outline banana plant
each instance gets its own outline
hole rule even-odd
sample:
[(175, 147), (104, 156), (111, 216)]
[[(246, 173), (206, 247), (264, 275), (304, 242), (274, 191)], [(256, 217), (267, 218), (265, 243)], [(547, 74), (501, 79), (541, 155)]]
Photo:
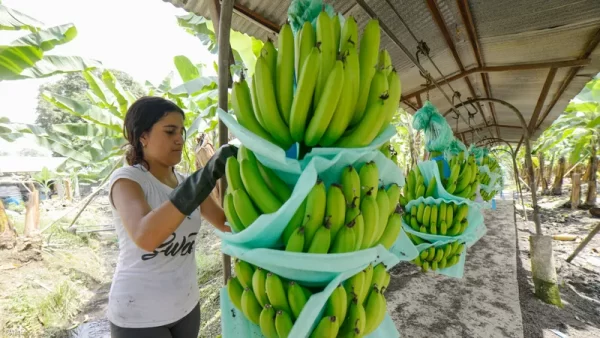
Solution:
[(65, 44), (73, 40), (77, 35), (77, 28), (72, 24), (67, 24), (46, 28), (43, 23), (25, 14), (0, 4), (0, 30), (28, 30), (28, 34), (5, 45), (0, 45), (0, 81), (34, 78), (43, 78), (58, 74), (69, 72), (76, 72), (89, 69), (93, 69), (102, 66), (99, 61), (86, 59), (75, 56), (47, 55), (46, 53), (57, 46)]

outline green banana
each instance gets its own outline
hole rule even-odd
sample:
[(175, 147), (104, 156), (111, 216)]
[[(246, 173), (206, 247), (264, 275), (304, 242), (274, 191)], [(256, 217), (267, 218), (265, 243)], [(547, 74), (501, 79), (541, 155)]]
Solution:
[(293, 319), (297, 319), (298, 318), (308, 299), (301, 286), (292, 280), (289, 284), (287, 295), (289, 304), (292, 311)]
[(354, 228), (356, 221), (352, 220), (343, 227), (342, 227), (333, 241), (330, 252), (333, 253), (341, 253), (352, 252), (356, 247), (356, 234)]
[(257, 160), (256, 162), (262, 177), (269, 188), (273, 193), (277, 196), (281, 203), (285, 203), (291, 196), (292, 190), (273, 170), (265, 166)]
[(227, 159), (225, 168), (227, 184), (229, 188), (233, 191), (239, 189), (244, 189), (243, 183), (240, 174), (240, 166), (237, 158), (232, 156)]
[[(349, 64), (354, 61), (346, 57), (343, 62), (344, 67), (343, 76), (343, 82), (340, 86), (342, 87), (339, 99), (332, 117), (328, 124), (325, 132), (319, 142), (320, 145), (324, 147), (328, 147), (332, 145), (342, 136), (349, 124), (351, 119), (354, 107), (353, 93), (355, 84), (351, 82), (356, 75), (351, 72), (355, 72), (354, 65)], [(352, 49), (356, 55), (355, 49)]]
[[(410, 192), (410, 195), (414, 196), (415, 195), (415, 191), (416, 181), (417, 180), (415, 170), (411, 170), (409, 173), (409, 174), (406, 179), (406, 183), (405, 187), (406, 187), (408, 192)], [(407, 195), (405, 192), (405, 196)], [(408, 199), (411, 200), (412, 198)]]
[(385, 279), (382, 288), (382, 293), (387, 290), (389, 284), (391, 280), (391, 276), (389, 272), (386, 272), (385, 277)]
[(373, 275), (374, 266), (370, 263), (365, 270), (365, 277), (364, 281), (365, 283), (363, 288), (362, 289), (362, 293), (359, 298), (358, 296), (359, 302), (364, 303), (364, 302), (371, 291), (370, 287)]
[(243, 288), (252, 287), (252, 280), (254, 272), (254, 268), (247, 262), (237, 259), (234, 263), (234, 271), (239, 281)]
[(241, 303), (241, 299), (244, 289), (240, 283), (237, 277), (231, 277), (228, 279), (227, 286), (227, 291), (231, 301), (237, 309), (241, 311), (242, 309)]
[(379, 175), (377, 166), (374, 160), (366, 163), (360, 168), (359, 173), (360, 182), (361, 190), (360, 194), (361, 196), (361, 202), (363, 198), (364, 200), (365, 195), (370, 191), (372, 196), (375, 198), (377, 197), (379, 180)]
[(365, 310), (366, 316), (366, 323), (364, 331), (364, 335), (367, 335), (375, 331), (383, 319), (385, 315), (386, 308), (385, 299), (378, 288), (374, 286), (372, 289), (366, 302)]
[[(344, 282), (344, 288), (345, 288), (348, 301), (349, 301), (355, 298), (359, 299), (363, 292), (365, 285), (365, 277), (366, 275), (364, 270), (356, 274), (351, 277)], [(362, 301), (357, 303), (362, 304)]]
[(386, 227), (389, 215), (389, 199), (385, 190), (383, 187), (380, 187), (376, 197), (376, 201), (378, 206), (378, 221), (376, 225), (376, 231), (373, 236), (372, 243), (375, 244), (378, 242)]
[(382, 69), (377, 69), (372, 79), (369, 90), (369, 94), (367, 100), (367, 107), (374, 104), (376, 101), (386, 95), (388, 91), (388, 83), (386, 75)]
[(260, 215), (245, 190), (239, 189), (232, 192), (233, 202), (234, 208), (238, 217), (242, 223), (245, 228), (249, 227)]
[(425, 273), (429, 270), (430, 266), (428, 261), (423, 261), (421, 267), (423, 272)]
[(277, 58), (275, 84), (277, 101), (279, 110), (286, 124), (289, 125), (290, 119), (290, 113), (293, 97), (294, 75), (294, 60), (295, 56), (294, 47), (294, 36), (291, 27), (289, 23), (284, 23), (281, 27), (278, 37), (278, 53)]
[[(266, 124), (264, 123), (258, 102), (258, 98), (256, 90), (255, 77), (254, 75), (250, 80), (251, 97), (253, 110), (256, 118), (261, 127), (266, 130)], [(271, 134), (271, 138), (273, 143), (277, 144)]]
[(393, 66), (392, 68), (392, 63), (391, 58), (389, 53), (386, 49), (382, 49), (379, 53), (378, 67), (383, 71), (386, 77), (391, 73)]
[(355, 47), (358, 42), (358, 30), (356, 22), (353, 16), (348, 16), (345, 21), (341, 32), (339, 45), (340, 45), (339, 51), (344, 52), (350, 48)]
[(448, 231), (447, 225), (445, 221), (441, 221), (440, 224), (439, 229), (440, 227), (440, 235), (446, 235), (447, 233), (447, 229)]
[(351, 148), (364, 147), (370, 144), (374, 140), (383, 124), (384, 119), (381, 117), (386, 99), (382, 98), (378, 98), (372, 105), (366, 107), (365, 113), (361, 115), (362, 120), (358, 124), (343, 135), (335, 144), (335, 146), (345, 148)]
[(336, 61), (336, 53), (334, 40), (334, 35), (331, 18), (329, 16), (325, 11), (321, 11), (316, 20), (316, 40), (321, 51), (319, 73), (315, 93), (315, 99), (313, 103), (316, 111), (317, 104), (321, 102), (321, 97), (326, 87), (326, 84)]
[(231, 193), (227, 193), (224, 198), (223, 203), (223, 208), (226, 218), (232, 229), (234, 233), (239, 233), (245, 229), (244, 225), (238, 216), (234, 205), (233, 196)]
[[(425, 206), (424, 202), (422, 202), (418, 205), (417, 210), (417, 216), (416, 216), (418, 223), (424, 224), (423, 223), (424, 212), (425, 210)], [(413, 207), (414, 209), (414, 206)]]
[(355, 203), (355, 207), (360, 207), (360, 199), (355, 197), (360, 197), (361, 187), (360, 177), (356, 169), (352, 165), (348, 165), (342, 170), (341, 177), (341, 184), (345, 199), (349, 203)]
[(261, 51), (260, 56), (263, 56), (265, 59), (270, 72), (273, 83), (275, 82), (276, 66), (277, 64), (278, 52), (273, 42), (270, 38), (267, 38), (267, 42), (263, 45), (263, 49)]
[(430, 223), (429, 223), (432, 228), (435, 227), (437, 227), (438, 207), (438, 206), (434, 204), (434, 205), (431, 206), (431, 208)]
[(312, 100), (318, 77), (320, 64), (319, 59), (320, 52), (317, 47), (313, 47), (310, 53), (306, 58), (301, 69), (296, 91), (294, 95), (291, 108), (289, 129), (291, 137), (295, 142), (303, 142)]
[(242, 76), (239, 81), (234, 82), (232, 86), (231, 101), (234, 112), (239, 123), (245, 128), (262, 138), (272, 143), (276, 143), (272, 136), (264, 129), (256, 118), (253, 109), (249, 86), (243, 76)]
[(401, 191), (400, 186), (395, 183), (391, 183), (388, 187), (386, 191), (389, 201), (389, 209), (388, 216), (392, 214), (396, 209), (398, 202), (399, 204)]
[[(248, 159), (243, 159), (240, 163), (240, 171), (243, 183), (251, 199), (262, 213), (268, 214), (276, 212), (283, 204), (274, 193), (270, 190), (262, 177), (258, 168), (257, 162), (253, 162)], [(238, 212), (240, 211), (236, 208)]]
[(270, 304), (265, 304), (260, 314), (259, 319), (259, 326), (263, 335), (267, 338), (279, 338), (276, 330), (275, 323), (275, 318), (276, 312)]
[(335, 238), (335, 237), (344, 224), (346, 212), (346, 207), (347, 203), (342, 190), (342, 186), (338, 184), (331, 184), (327, 191), (326, 202), (326, 208), (325, 217), (329, 219), (331, 226), (331, 238)]
[(332, 239), (330, 227), (329, 219), (326, 218), (325, 222), (318, 229), (315, 233), (309, 245), (307, 252), (310, 253), (326, 254), (329, 250), (332, 245)]
[(428, 250), (429, 250), (428, 257), (428, 261), (433, 261), (435, 257), (436, 251), (434, 246), (430, 246)]
[(294, 231), (301, 226), (303, 221), (305, 221), (305, 216), (304, 218), (305, 213), (307, 200), (305, 199), (301, 204), (299, 208), (297, 209), (289, 223), (287, 225), (282, 235), (284, 244), (288, 243), (289, 239)]
[(365, 310), (362, 304), (358, 302), (357, 298), (353, 297), (349, 302), (349, 307), (347, 311), (348, 315), (339, 331), (341, 337), (362, 337), (362, 333), (364, 329), (366, 322), (366, 315)]
[(322, 225), (324, 219), (326, 206), (326, 190), (324, 182), (318, 179), (314, 187), (312, 188), (307, 197), (304, 217), (305, 235), (305, 250), (308, 250), (314, 236), (320, 225)]
[(265, 285), (266, 287), (266, 291), (268, 298), (270, 304), (277, 310), (282, 310), (291, 313), (291, 309), (290, 309), (286, 294), (281, 279), (275, 274), (268, 272)]
[(273, 75), (264, 56), (258, 56), (255, 66), (255, 76), (257, 97), (262, 118), (267, 130), (273, 130), (272, 136), (278, 143), (278, 145), (285, 149), (289, 149), (293, 142), (288, 128), (281, 116), (277, 104), (273, 81)]
[(339, 325), (335, 316), (326, 316), (321, 319), (316, 327), (312, 333), (311, 332), (310, 338), (336, 338), (339, 330)]
[(423, 217), (423, 221), (421, 222), (420, 223), (427, 227), (430, 225), (430, 220), (432, 212), (432, 206), (428, 205), (426, 205), (424, 209)]
[(255, 324), (260, 325), (260, 316), (262, 309), (251, 288), (246, 286), (242, 294), (241, 301), (242, 311), (249, 320)]
[(469, 208), (468, 204), (465, 203), (460, 205), (456, 214), (455, 215), (454, 220), (460, 222), (467, 216)]
[(433, 197), (434, 195), (435, 190), (436, 186), (436, 178), (434, 174), (428, 183), (427, 188), (425, 193), (425, 197)]
[(377, 223), (379, 219), (379, 209), (377, 204), (376, 199), (372, 194), (372, 190), (370, 190), (365, 196), (361, 203), (361, 214), (363, 215), (364, 227), (364, 232), (363, 239), (361, 245), (361, 250), (370, 248), (375, 241), (374, 240), (376, 234), (377, 228)]
[[(358, 98), (352, 120), (350, 125), (354, 125), (361, 121), (361, 126), (364, 122), (362, 117), (368, 113), (364, 112), (368, 110), (367, 101), (369, 94), (369, 90), (372, 79), (376, 71), (376, 67), (377, 63), (380, 44), (380, 28), (378, 19), (370, 19), (364, 29), (360, 42), (359, 54), (360, 74), (359, 76), (360, 82), (358, 94)], [(378, 111), (376, 115), (380, 115)]]
[(400, 233), (401, 227), (401, 216), (399, 207), (396, 212), (389, 216), (385, 229), (381, 237), (378, 242), (378, 244), (382, 244), (388, 251), (395, 242), (397, 238)]
[(344, 79), (344, 75), (343, 62), (340, 60), (336, 60), (327, 80), (321, 96), (317, 98), (319, 100), (313, 115), (306, 129), (304, 140), (305, 144), (310, 147), (317, 145), (325, 133), (329, 125), (338, 104), (342, 91)]
[(344, 287), (341, 283), (334, 290), (326, 302), (324, 316), (333, 316), (339, 319), (338, 321), (338, 325), (342, 325), (347, 313), (348, 305), (348, 301), (346, 293)]
[[(300, 32), (298, 34), (299, 38), (297, 39), (299, 44), (296, 50), (296, 66), (295, 73), (298, 78), (302, 72), (304, 64), (307, 58), (312, 51), (316, 44), (316, 38), (314, 28), (310, 22), (306, 21), (303, 25)], [(296, 91), (295, 95), (298, 95), (300, 92)], [(295, 79), (299, 82), (299, 78)], [(318, 68), (316, 72), (318, 75)], [(312, 91), (311, 94), (312, 97)]]
[(374, 287), (377, 287), (381, 292), (381, 288), (382, 288), (385, 281), (386, 275), (387, 274), (386, 267), (383, 263), (378, 263), (373, 269), (373, 275), (370, 287), (372, 291)]
[(287, 338), (293, 327), (293, 323), (292, 319), (287, 311), (277, 310), (275, 320), (275, 325), (277, 333), (280, 338)]
[(266, 294), (265, 284), (267, 272), (261, 268), (257, 267), (253, 274), (252, 279), (252, 290), (262, 308), (268, 303), (268, 298)]
[(363, 218), (362, 214), (359, 213), (355, 218), (355, 237), (356, 241), (354, 249), (351, 251), (357, 251), (361, 249), (362, 242), (364, 237), (364, 227), (365, 227)]
[(378, 133), (378, 135), (380, 134), (388, 127), (392, 120), (394, 115), (398, 108), (401, 96), (401, 84), (400, 79), (394, 68), (387, 76), (389, 90), (388, 91), (388, 98), (385, 102), (383, 110), (384, 120), (382, 125)]
[(332, 20), (332, 25), (334, 36), (333, 43), (334, 41), (334, 51), (338, 52), (340, 44), (341, 29), (341, 25), (339, 19), (339, 15), (335, 14)]
[(285, 251), (292, 252), (303, 252), (304, 248), (305, 238), (305, 228), (302, 226), (296, 229), (289, 238), (289, 239), (286, 244)]
[(438, 222), (444, 221), (446, 220), (447, 210), (447, 206), (445, 202), (441, 202), (438, 208)]

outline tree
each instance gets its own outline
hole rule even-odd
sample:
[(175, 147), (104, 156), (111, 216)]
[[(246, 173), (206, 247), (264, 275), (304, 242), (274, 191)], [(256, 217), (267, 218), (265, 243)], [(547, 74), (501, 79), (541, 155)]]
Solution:
[(69, 42), (77, 36), (77, 28), (72, 24), (66, 24), (49, 28), (45, 28), (43, 23), (27, 15), (0, 4), (0, 30), (26, 30), (30, 33), (6, 45), (0, 45), (0, 81), (7, 80), (15, 80), (31, 78), (42, 78), (58, 74), (91, 69), (101, 66), (100, 62), (75, 56), (47, 55), (46, 53), (55, 47)]
[[(78, 73), (69, 73), (65, 75), (57, 81), (40, 86), (39, 90), (38, 99), (36, 124), (47, 130), (53, 130), (53, 125), (68, 123), (78, 123), (83, 122), (83, 119), (64, 110), (54, 105), (44, 98), (43, 92), (49, 92), (66, 97), (70, 98), (77, 101), (92, 104), (89, 94), (90, 86), (84, 77), (82, 72)], [(125, 90), (131, 92), (134, 97), (140, 97), (145, 94), (144, 88), (125, 72), (114, 70), (109, 70)], [(102, 76), (102, 70), (96, 69), (89, 72), (99, 78)], [(72, 141), (77, 142), (74, 136)]]

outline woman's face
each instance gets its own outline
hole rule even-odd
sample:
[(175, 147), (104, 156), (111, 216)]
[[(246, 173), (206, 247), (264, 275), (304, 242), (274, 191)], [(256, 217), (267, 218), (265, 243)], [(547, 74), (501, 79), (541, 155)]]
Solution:
[(140, 139), (143, 147), (144, 158), (148, 161), (158, 162), (166, 166), (174, 166), (180, 162), (184, 143), (184, 133), (183, 116), (178, 112), (170, 112), (164, 116), (146, 133), (144, 133)]

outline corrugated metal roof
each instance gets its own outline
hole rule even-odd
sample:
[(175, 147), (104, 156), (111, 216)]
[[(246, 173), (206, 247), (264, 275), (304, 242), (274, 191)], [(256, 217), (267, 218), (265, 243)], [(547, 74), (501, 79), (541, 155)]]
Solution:
[[(514, 1), (510, 0), (467, 0), (472, 15), (484, 65), (488, 66), (570, 60), (577, 59), (600, 28), (600, 0), (580, 0), (576, 1), (548, 0)], [(414, 57), (418, 45), (396, 15), (394, 8), (419, 40), (425, 41), (430, 49), (430, 55), (445, 77), (461, 72), (428, 6), (427, 1), (401, 0), (392, 1), (378, 0), (364, 0), (379, 20), (387, 26), (400, 43), (410, 50)], [(549, 69), (522, 71), (510, 71), (489, 73), (491, 97), (507, 101), (518, 108), (529, 123)], [(458, 5), (463, 0), (434, 0), (462, 63), (466, 69), (475, 68), (477, 64)], [(600, 69), (600, 48), (595, 48), (591, 55), (592, 63), (581, 68), (534, 135), (538, 136), (560, 115), (568, 103)], [(419, 74), (418, 69), (388, 35), (382, 31), (381, 46), (389, 51), (394, 65), (399, 72), (405, 95), (418, 90), (425, 81)], [(242, 5), (279, 26), (285, 22), (290, 1), (248, 0), (237, 0), (236, 4)], [(337, 11), (347, 16), (354, 15), (361, 33), (369, 18), (368, 12), (353, 0), (326, 0)], [(264, 40), (268, 37), (276, 39), (275, 34), (248, 18), (234, 11), (232, 28)], [(163, 0), (210, 19), (209, 0)], [(495, 104), (496, 123), (500, 125), (519, 126), (519, 121), (513, 112), (499, 104)], [(567, 75), (569, 68), (561, 68), (557, 72), (540, 115), (542, 115)], [(478, 108), (484, 112), (486, 122), (479, 113), (469, 122), (476, 126), (486, 126), (485, 122), (493, 124), (492, 115), (488, 104), (481, 104)], [(430, 90), (430, 101), (443, 113), (451, 106), (438, 90)], [(468, 76), (477, 97), (487, 97), (480, 74), (476, 73)], [(464, 78), (451, 82), (452, 88), (460, 92), (463, 101), (472, 96)], [(522, 134), (520, 129), (499, 127), (501, 136), (510, 141), (518, 142)], [(441, 77), (429, 61), (421, 59), (421, 63), (437, 80)], [(480, 137), (495, 135), (495, 128), (488, 128), (479, 132)], [(470, 127), (460, 119), (457, 130), (462, 131)], [(447, 118), (452, 128), (457, 127), (451, 113)], [(453, 94), (448, 85), (443, 85), (444, 90), (449, 96)], [(466, 110), (461, 108), (461, 114), (467, 118)]]

